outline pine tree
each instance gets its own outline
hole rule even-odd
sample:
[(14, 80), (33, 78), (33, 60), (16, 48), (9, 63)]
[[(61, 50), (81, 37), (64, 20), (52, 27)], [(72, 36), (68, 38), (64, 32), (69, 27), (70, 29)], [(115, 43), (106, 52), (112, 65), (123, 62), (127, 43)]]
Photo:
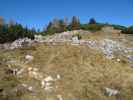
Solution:
[(72, 17), (71, 28), (72, 30), (76, 30), (80, 28), (80, 23), (79, 19), (75, 16)]
[(49, 22), (48, 27), (47, 25), (46, 31), (52, 28), (52, 22)]
[(55, 33), (55, 30), (53, 28), (53, 23), (51, 22), (49, 22), (48, 26), (47, 26), (45, 31), (46, 35), (49, 34), (50, 35)]
[(96, 20), (93, 18), (91, 18), (89, 22), (89, 24), (96, 24)]
[(59, 22), (59, 26), (60, 30), (59, 28), (60, 32), (63, 32), (67, 30), (67, 25), (64, 20), (60, 20)]

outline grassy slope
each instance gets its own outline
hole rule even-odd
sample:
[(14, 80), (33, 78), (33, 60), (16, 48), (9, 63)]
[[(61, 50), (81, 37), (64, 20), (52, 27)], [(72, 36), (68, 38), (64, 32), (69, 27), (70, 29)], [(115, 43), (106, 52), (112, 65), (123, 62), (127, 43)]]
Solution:
[[(40, 81), (32, 78), (26, 75), (22, 78), (18, 78), (17, 81), (19, 80), (20, 81), (16, 84), (25, 83), (32, 85), (34, 87), (36, 96), (31, 95), (33, 94), (32, 93), (25, 91), (26, 92), (21, 92), (22, 94), (18, 97), (22, 100), (58, 100), (56, 97), (57, 94), (61, 94), (63, 98), (63, 100), (132, 100), (133, 98), (132, 91), (133, 93), (133, 69), (132, 69), (125, 63), (120, 62), (120, 63), (115, 61), (106, 59), (101, 53), (91, 49), (91, 48), (84, 46), (78, 46), (58, 45), (54, 46), (43, 44), (37, 44), (33, 47), (25, 48), (21, 49), (17, 49), (13, 51), (1, 51), (1, 58), (10, 59), (17, 59), (23, 61), (25, 61), (24, 56), (28, 53), (29, 55), (29, 53), (33, 55), (35, 59), (27, 64), (21, 64), (21, 67), (35, 67), (39, 68), (39, 72), (43, 74), (44, 78), (45, 77), (50, 75), (54, 77), (58, 74), (60, 74), (62, 79), (55, 84), (59, 87), (56, 90), (50, 94), (45, 92), (44, 89), (41, 88)], [(104, 88), (107, 87), (114, 88), (120, 90), (120, 96), (112, 97), (108, 97), (104, 95)], [(0, 75), (0, 77), (3, 77), (4, 73), (1, 73), (4, 70), (1, 70)], [(0, 65), (3, 69), (6, 65)], [(15, 88), (10, 86), (10, 82), (8, 87)], [(14, 99), (10, 98), (9, 100), (16, 100)], [(4, 84), (5, 83), (0, 83), (0, 84)]]

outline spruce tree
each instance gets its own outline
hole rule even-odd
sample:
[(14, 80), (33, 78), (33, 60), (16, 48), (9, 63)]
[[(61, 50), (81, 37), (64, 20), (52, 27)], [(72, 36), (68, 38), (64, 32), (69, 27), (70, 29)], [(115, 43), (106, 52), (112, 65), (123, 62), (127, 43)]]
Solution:
[(72, 17), (71, 26), (71, 30), (78, 30), (80, 27), (80, 23), (79, 19), (75, 16)]
[(89, 24), (96, 24), (96, 20), (93, 18), (91, 18), (89, 22)]

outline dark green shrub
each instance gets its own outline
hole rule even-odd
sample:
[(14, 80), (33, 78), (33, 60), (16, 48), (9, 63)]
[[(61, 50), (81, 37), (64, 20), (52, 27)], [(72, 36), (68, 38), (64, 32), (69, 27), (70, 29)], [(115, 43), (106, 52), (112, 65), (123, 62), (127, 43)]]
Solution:
[(102, 29), (103, 25), (97, 24), (83, 24), (85, 25), (81, 25), (81, 29), (85, 30), (98, 31)]
[(127, 28), (123, 30), (122, 29), (122, 33), (129, 34), (133, 34), (133, 26), (131, 26)]

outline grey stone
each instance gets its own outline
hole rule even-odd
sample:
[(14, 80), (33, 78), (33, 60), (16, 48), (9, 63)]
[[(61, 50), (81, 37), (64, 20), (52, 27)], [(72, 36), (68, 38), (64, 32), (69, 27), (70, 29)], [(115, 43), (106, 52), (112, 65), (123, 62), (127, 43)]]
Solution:
[(119, 94), (120, 92), (118, 90), (109, 88), (105, 88), (105, 94), (108, 96), (115, 96)]
[(73, 37), (72, 38), (72, 43), (77, 44), (81, 43), (80, 42), (77, 36)]

